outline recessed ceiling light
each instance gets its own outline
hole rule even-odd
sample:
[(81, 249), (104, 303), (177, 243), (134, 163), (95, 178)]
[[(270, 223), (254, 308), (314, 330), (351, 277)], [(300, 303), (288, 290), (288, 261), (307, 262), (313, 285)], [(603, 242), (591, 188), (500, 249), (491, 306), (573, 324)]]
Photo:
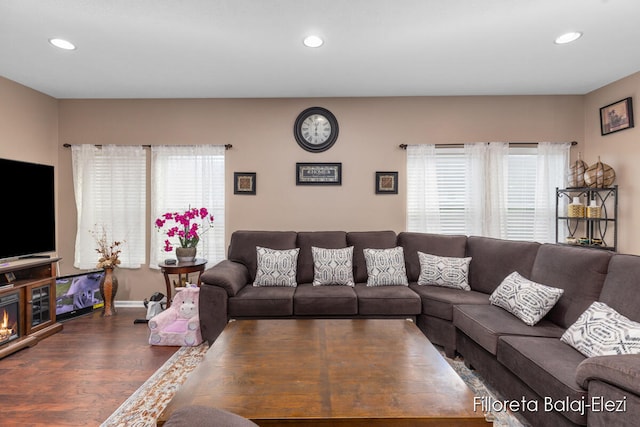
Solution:
[(555, 41), (556, 44), (565, 44), (570, 43), (576, 40), (582, 36), (582, 32), (568, 32), (556, 38)]
[(76, 46), (72, 43), (66, 40), (58, 38), (51, 38), (53, 39), (49, 39), (49, 41), (52, 45), (61, 49), (68, 50), (75, 50)]
[(315, 48), (322, 46), (324, 42), (323, 39), (318, 36), (312, 35), (306, 37), (303, 41), (304, 45), (308, 47)]

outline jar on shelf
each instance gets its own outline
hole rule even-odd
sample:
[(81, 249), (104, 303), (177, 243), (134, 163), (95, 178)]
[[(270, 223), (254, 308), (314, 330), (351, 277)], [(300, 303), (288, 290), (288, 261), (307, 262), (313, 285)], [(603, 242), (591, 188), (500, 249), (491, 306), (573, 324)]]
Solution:
[(575, 218), (579, 218), (584, 217), (585, 213), (585, 207), (583, 203), (581, 202), (579, 197), (573, 197), (573, 201), (568, 206), (567, 216), (570, 217)]
[(601, 216), (601, 207), (599, 206), (598, 205), (596, 200), (591, 200), (589, 204), (586, 209), (586, 216), (589, 218), (600, 218)]

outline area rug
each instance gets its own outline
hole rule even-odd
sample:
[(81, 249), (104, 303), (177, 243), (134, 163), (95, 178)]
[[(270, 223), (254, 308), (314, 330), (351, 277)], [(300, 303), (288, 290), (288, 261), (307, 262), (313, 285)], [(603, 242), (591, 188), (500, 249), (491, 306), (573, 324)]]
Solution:
[(172, 398), (181, 384), (185, 382), (188, 375), (202, 360), (208, 349), (208, 345), (206, 342), (198, 346), (192, 347), (182, 347), (169, 359), (100, 426), (103, 427), (139, 427), (156, 426), (156, 420)]
[[(181, 384), (185, 382), (188, 374), (201, 362), (209, 346), (205, 343), (196, 347), (182, 347), (135, 392), (103, 423), (100, 427), (151, 427), (156, 425), (156, 420), (168, 404)], [(487, 397), (498, 401), (502, 400), (499, 394), (485, 385), (484, 381), (473, 371), (467, 368), (460, 358), (452, 359), (445, 357), (442, 350), (442, 355), (474, 393), (478, 397)], [(493, 421), (494, 427), (528, 427), (527, 423), (508, 412), (486, 413), (487, 421)]]

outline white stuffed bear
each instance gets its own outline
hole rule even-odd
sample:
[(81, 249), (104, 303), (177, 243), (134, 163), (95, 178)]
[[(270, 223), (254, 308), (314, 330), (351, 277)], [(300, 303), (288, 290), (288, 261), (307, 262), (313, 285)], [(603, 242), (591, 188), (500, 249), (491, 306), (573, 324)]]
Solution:
[(178, 289), (171, 305), (168, 309), (150, 319), (148, 325), (151, 331), (149, 342), (152, 345), (179, 346), (192, 346), (199, 345), (203, 341), (201, 335), (198, 311), (199, 287), (187, 287)]

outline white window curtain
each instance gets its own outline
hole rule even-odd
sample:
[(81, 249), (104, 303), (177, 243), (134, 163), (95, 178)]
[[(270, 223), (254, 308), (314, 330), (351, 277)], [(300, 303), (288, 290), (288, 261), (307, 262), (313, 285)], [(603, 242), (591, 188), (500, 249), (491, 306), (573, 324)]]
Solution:
[(123, 241), (119, 268), (138, 268), (145, 262), (146, 200), (146, 152), (141, 146), (124, 146), (106, 145), (101, 148), (91, 145), (72, 145), (72, 163), (74, 188), (77, 211), (77, 225), (74, 263), (74, 267), (81, 269), (95, 269), (98, 261), (97, 246), (93, 232), (100, 234), (104, 230), (109, 243), (116, 241)]
[(494, 142), (490, 143), (472, 143), (459, 147), (447, 147), (437, 148), (433, 145), (407, 146), (407, 230), (451, 234), (479, 235), (507, 239), (555, 242), (555, 187), (564, 187), (569, 156), (570, 143), (540, 143), (535, 147), (510, 147), (509, 143)]
[(151, 229), (150, 268), (158, 268), (158, 264), (165, 259), (175, 257), (174, 252), (164, 252), (164, 242), (167, 238), (166, 234), (158, 231), (155, 226), (155, 220), (168, 212), (183, 212), (190, 208), (206, 208), (214, 217), (214, 227), (205, 232), (201, 237), (197, 247), (197, 257), (207, 259), (210, 266), (225, 258), (225, 218), (224, 214), (225, 186), (225, 147), (220, 145), (200, 145), (198, 146), (152, 146), (151, 173)]

